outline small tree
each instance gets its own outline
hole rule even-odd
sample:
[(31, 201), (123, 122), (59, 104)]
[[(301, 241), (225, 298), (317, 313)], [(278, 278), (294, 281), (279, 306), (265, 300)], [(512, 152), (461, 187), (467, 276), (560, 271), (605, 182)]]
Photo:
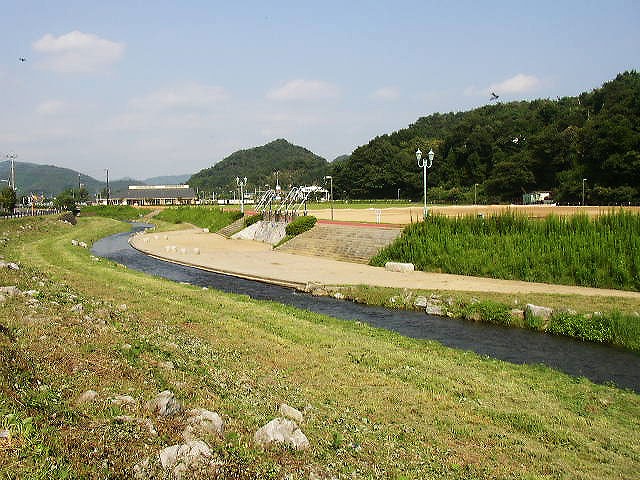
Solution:
[(54, 205), (58, 208), (69, 211), (74, 212), (77, 210), (76, 203), (73, 190), (68, 189), (57, 195), (54, 201)]
[(7, 211), (10, 214), (12, 214), (15, 208), (17, 201), (16, 193), (14, 189), (8, 186), (0, 190), (0, 208)]

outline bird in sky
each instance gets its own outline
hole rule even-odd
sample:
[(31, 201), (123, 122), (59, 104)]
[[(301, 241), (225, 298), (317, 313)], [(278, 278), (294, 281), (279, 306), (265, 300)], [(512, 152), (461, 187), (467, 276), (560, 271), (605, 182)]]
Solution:
[(499, 97), (500, 96), (496, 94), (492, 91), (491, 93), (491, 97), (490, 97), (489, 101), (497, 100)]
[(20, 57), (19, 60), (21, 62), (26, 62), (27, 59), (24, 57)]

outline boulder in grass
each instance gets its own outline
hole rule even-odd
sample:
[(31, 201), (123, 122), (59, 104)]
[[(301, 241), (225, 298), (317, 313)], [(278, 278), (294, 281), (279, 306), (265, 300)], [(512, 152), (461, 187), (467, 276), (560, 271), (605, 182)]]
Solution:
[(547, 307), (539, 306), (531, 304), (527, 304), (525, 308), (524, 314), (526, 319), (533, 316), (540, 318), (545, 321), (549, 321), (553, 313), (553, 309)]
[(180, 412), (181, 408), (182, 408), (180, 402), (176, 399), (174, 394), (170, 390), (165, 390), (159, 394), (153, 399), (147, 403), (147, 408), (152, 412), (160, 416), (170, 416)]
[(385, 262), (385, 270), (395, 272), (405, 273), (406, 272), (411, 272), (415, 270), (415, 266), (411, 263), (391, 262)]
[(307, 438), (294, 421), (283, 418), (276, 418), (259, 429), (254, 436), (254, 441), (260, 445), (266, 447), (273, 443), (284, 444), (296, 450), (301, 450), (308, 449), (310, 445)]
[(200, 434), (218, 435), (222, 435), (224, 428), (224, 422), (218, 413), (200, 408), (193, 409), (188, 412), (189, 416), (187, 420), (187, 425), (183, 432), (183, 438), (187, 441), (195, 440)]
[(279, 415), (283, 417), (288, 418), (298, 423), (302, 423), (304, 419), (302, 413), (298, 410), (284, 403), (279, 405), (278, 411)]

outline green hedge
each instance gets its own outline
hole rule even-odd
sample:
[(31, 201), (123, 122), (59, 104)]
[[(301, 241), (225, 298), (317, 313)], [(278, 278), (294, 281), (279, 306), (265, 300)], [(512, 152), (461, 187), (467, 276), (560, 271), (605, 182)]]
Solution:
[(244, 224), (245, 222), (245, 227), (248, 227), (259, 221), (263, 220), (263, 214), (259, 213), (261, 214), (256, 214), (251, 216), (245, 217)]
[(317, 221), (317, 218), (313, 216), (300, 216), (287, 225), (285, 231), (288, 236), (295, 236), (313, 228), (313, 227)]

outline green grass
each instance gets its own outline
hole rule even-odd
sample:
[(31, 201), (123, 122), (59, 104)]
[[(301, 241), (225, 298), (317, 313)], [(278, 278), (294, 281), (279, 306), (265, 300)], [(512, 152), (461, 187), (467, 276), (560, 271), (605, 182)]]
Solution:
[(510, 212), (486, 218), (467, 217), (451, 218), (432, 216), (425, 221), (406, 227), (402, 236), (372, 259), (372, 265), (382, 265), (389, 260), (414, 263), (417, 269), (466, 275), (639, 291), (640, 287), (640, 215), (622, 211), (591, 219), (586, 216), (561, 217), (551, 216), (541, 220), (534, 220)]
[(116, 220), (135, 220), (144, 215), (149, 210), (142, 210), (131, 206), (117, 205), (102, 206), (86, 206), (81, 208), (80, 215), (85, 216), (98, 216), (115, 219)]
[(202, 228), (207, 228), (212, 232), (217, 231), (243, 216), (241, 212), (235, 210), (227, 211), (217, 207), (199, 206), (181, 206), (177, 207), (168, 208), (159, 213), (156, 218), (167, 222), (176, 224), (181, 223), (187, 223), (195, 225)]
[[(76, 227), (47, 219), (24, 219), (0, 223), (0, 253), (8, 261), (20, 262), (21, 270), (0, 269), (0, 284), (38, 290), (36, 305), (28, 296), (14, 297), (0, 304), (0, 429), (10, 430), (11, 443), (0, 440), (0, 478), (131, 478), (133, 465), (163, 448), (180, 442), (185, 416), (159, 420), (144, 410), (144, 402), (168, 387), (187, 408), (203, 407), (219, 412), (226, 421), (224, 437), (204, 436), (225, 478), (308, 479), (312, 473), (322, 478), (391, 479), (485, 479), (634, 478), (640, 468), (640, 395), (572, 377), (542, 366), (516, 365), (444, 347), (435, 342), (408, 339), (394, 333), (285, 306), (175, 283), (133, 271), (104, 260), (95, 261), (87, 250), (71, 246), (70, 239), (88, 241), (127, 228), (107, 218), (80, 218)], [(306, 411), (302, 429), (312, 444), (306, 453), (279, 448), (262, 449), (253, 444), (253, 432), (272, 418), (280, 401)], [(159, 435), (151, 436), (138, 424), (115, 421), (122, 413), (152, 420)], [(139, 401), (127, 411), (113, 406), (108, 397), (126, 393)], [(90, 387), (100, 394), (97, 402), (77, 406), (73, 399)], [(189, 478), (215, 478), (212, 471)], [(71, 308), (80, 302), (85, 307), (81, 313)], [(170, 370), (161, 365), (168, 359), (174, 364)]]

